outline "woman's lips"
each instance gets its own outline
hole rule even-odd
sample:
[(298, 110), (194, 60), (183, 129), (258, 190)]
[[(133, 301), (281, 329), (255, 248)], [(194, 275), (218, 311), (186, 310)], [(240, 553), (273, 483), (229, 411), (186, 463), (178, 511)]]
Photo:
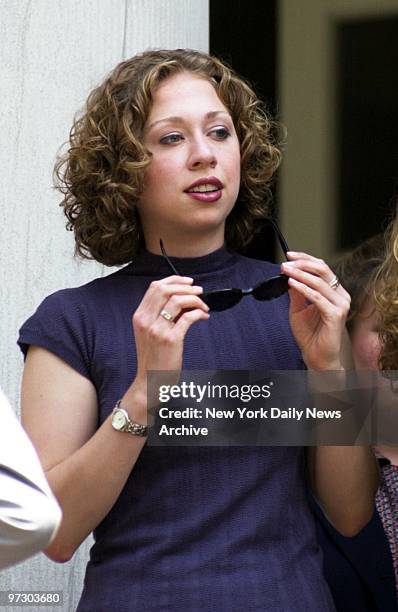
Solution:
[(222, 195), (222, 189), (217, 189), (217, 190), (205, 192), (198, 192), (200, 191), (194, 192), (190, 192), (186, 191), (185, 193), (189, 196), (196, 200), (203, 202), (209, 203), (214, 202), (220, 199)]
[(185, 192), (189, 196), (198, 201), (209, 203), (217, 201), (221, 198), (224, 185), (217, 177), (213, 176), (201, 177), (191, 184)]

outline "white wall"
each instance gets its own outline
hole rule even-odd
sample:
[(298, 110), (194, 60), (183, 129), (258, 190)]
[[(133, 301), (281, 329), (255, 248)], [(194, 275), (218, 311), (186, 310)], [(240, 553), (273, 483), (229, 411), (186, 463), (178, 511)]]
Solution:
[[(187, 47), (208, 51), (208, 0), (1, 0), (0, 35), (0, 139), (0, 289), (1, 295), (0, 340), (0, 383), (17, 410), (22, 360), (15, 344), (19, 327), (46, 295), (62, 287), (78, 285), (111, 271), (92, 262), (79, 262), (73, 259), (73, 235), (65, 231), (63, 215), (57, 204), (61, 198), (52, 188), (51, 174), (56, 151), (67, 138), (74, 114), (83, 104), (90, 89), (119, 61), (149, 47), (168, 48)], [(75, 609), (79, 597), (88, 547), (87, 542), (68, 564), (60, 566), (47, 561), (43, 555), (2, 573), (0, 577), (0, 590), (64, 590), (64, 611), (69, 612)], [(4, 607), (4, 612), (12, 612), (15, 608)]]

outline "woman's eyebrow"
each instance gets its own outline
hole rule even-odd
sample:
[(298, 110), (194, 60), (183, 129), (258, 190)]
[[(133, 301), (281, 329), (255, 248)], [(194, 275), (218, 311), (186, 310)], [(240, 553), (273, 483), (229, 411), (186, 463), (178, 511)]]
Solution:
[[(151, 130), (154, 126), (160, 123), (166, 122), (173, 123), (181, 123), (179, 124), (185, 123), (184, 118), (179, 116), (168, 116), (170, 117), (163, 118), (156, 121), (149, 125), (146, 130), (147, 132)], [(219, 115), (226, 115), (230, 120), (231, 118), (230, 114), (226, 111), (222, 110), (216, 111), (211, 111), (205, 114), (204, 119), (209, 120), (207, 119), (212, 119)]]

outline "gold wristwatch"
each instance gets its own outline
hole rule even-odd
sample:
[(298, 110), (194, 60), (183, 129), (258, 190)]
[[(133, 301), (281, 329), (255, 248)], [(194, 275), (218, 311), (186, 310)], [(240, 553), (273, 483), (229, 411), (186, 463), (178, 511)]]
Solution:
[(126, 432), (136, 436), (144, 437), (147, 436), (148, 428), (147, 426), (135, 422), (131, 420), (126, 410), (120, 406), (121, 400), (118, 400), (113, 410), (112, 415), (112, 427), (116, 430), (122, 432)]

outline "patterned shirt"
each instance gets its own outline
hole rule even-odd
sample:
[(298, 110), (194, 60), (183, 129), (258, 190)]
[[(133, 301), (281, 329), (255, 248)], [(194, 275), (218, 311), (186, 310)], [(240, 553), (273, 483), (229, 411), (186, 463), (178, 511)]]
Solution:
[(396, 589), (398, 594), (398, 467), (389, 463), (384, 465), (384, 460), (381, 469), (382, 478), (380, 486), (377, 493), (376, 500), (376, 506), (382, 521), (383, 527), (387, 536), (391, 550), (394, 568)]

